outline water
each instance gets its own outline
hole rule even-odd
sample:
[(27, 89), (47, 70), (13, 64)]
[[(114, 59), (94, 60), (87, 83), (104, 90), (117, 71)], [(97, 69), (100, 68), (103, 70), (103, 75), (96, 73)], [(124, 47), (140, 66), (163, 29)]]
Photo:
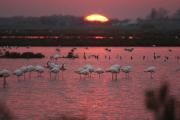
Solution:
[[(124, 50), (124, 48), (119, 47), (112, 48), (111, 52), (106, 51), (104, 47), (95, 47), (89, 48), (79, 47), (74, 52), (81, 57), (78, 59), (67, 59), (63, 58), (58, 60), (58, 63), (66, 63), (68, 67), (68, 70), (64, 72), (64, 79), (60, 76), (59, 80), (54, 79), (50, 80), (48, 70), (44, 73), (42, 78), (37, 77), (37, 73), (33, 72), (31, 80), (29, 79), (17, 81), (17, 77), (13, 76), (8, 78), (8, 86), (6, 89), (0, 88), (0, 99), (6, 102), (11, 111), (16, 115), (19, 120), (44, 120), (48, 118), (62, 114), (78, 116), (86, 116), (90, 120), (153, 120), (153, 114), (147, 110), (144, 104), (144, 96), (145, 90), (150, 89), (158, 88), (164, 81), (168, 81), (170, 85), (170, 93), (180, 100), (180, 95), (178, 91), (180, 91), (180, 74), (174, 70), (180, 67), (180, 61), (175, 57), (180, 55), (180, 48), (164, 48), (153, 47), (148, 48), (140, 47), (135, 48), (133, 52), (128, 52)], [(133, 71), (130, 75), (130, 79), (126, 79), (124, 73), (119, 73), (117, 81), (111, 79), (111, 74), (106, 73), (99, 79), (97, 74), (93, 74), (93, 78), (80, 79), (78, 75), (74, 73), (74, 70), (85, 65), (86, 64), (91, 64), (95, 67), (100, 67), (104, 69), (108, 68), (111, 64), (130, 65), (133, 67)], [(0, 59), (0, 69), (6, 68), (12, 71), (24, 65), (46, 65), (46, 63), (49, 59), (49, 57), (57, 52), (55, 47), (34, 47), (30, 48), (13, 48), (9, 51), (31, 51), (36, 53), (39, 52), (45, 54), (46, 58), (42, 59)], [(150, 79), (150, 74), (142, 72), (145, 68), (152, 65), (157, 66), (157, 70), (154, 75), (154, 79)], [(95, 58), (83, 59), (84, 51), (86, 56), (93, 55), (99, 55), (99, 59), (97, 61)], [(67, 47), (65, 48), (61, 48), (61, 55), (67, 55), (71, 48)], [(154, 52), (162, 58), (154, 60), (153, 56)], [(166, 56), (170, 57), (166, 62), (164, 56)], [(145, 60), (142, 59), (143, 56), (146, 56)], [(131, 60), (131, 55), (134, 58)], [(121, 55), (122, 59), (119, 58)], [(1, 79), (0, 86), (2, 83)]]

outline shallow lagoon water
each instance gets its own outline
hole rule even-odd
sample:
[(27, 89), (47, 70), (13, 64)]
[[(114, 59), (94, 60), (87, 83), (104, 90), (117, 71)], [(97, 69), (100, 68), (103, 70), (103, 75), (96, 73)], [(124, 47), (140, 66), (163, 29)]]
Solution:
[[(75, 53), (79, 55), (80, 58), (76, 59), (68, 59), (62, 58), (57, 61), (59, 63), (66, 63), (69, 69), (63, 73), (63, 80), (61, 73), (59, 81), (54, 79), (50, 80), (48, 70), (44, 73), (42, 77), (37, 77), (37, 73), (33, 72), (31, 80), (27, 76), (25, 81), (22, 77), (18, 82), (16, 76), (12, 76), (8, 78), (8, 86), (5, 90), (0, 86), (0, 99), (6, 102), (11, 111), (16, 115), (19, 120), (44, 120), (50, 117), (57, 116), (60, 114), (79, 116), (85, 116), (89, 120), (153, 120), (153, 114), (147, 110), (144, 103), (144, 98), (145, 90), (158, 88), (163, 82), (168, 81), (170, 88), (170, 93), (180, 100), (179, 90), (180, 92), (180, 71), (176, 73), (176, 69), (180, 67), (180, 61), (175, 57), (180, 55), (180, 48), (176, 47), (168, 48), (170, 47), (135, 47), (133, 52), (124, 51), (124, 47), (113, 47), (111, 52), (106, 51), (104, 47), (90, 47), (86, 48), (82, 47), (77, 47)], [(47, 56), (43, 59), (0, 59), (0, 69), (8, 69), (12, 71), (24, 65), (46, 65), (48, 58), (58, 52), (56, 50), (57, 47), (36, 47), (24, 48), (13, 48), (9, 51), (16, 51), (23, 52), (21, 51), (40, 52)], [(133, 70), (130, 74), (130, 79), (125, 79), (125, 74), (121, 72), (118, 76), (118, 80), (111, 80), (111, 73), (104, 73), (99, 80), (99, 75), (93, 74), (92, 78), (80, 79), (79, 75), (75, 74), (74, 70), (87, 64), (91, 64), (95, 67), (100, 67), (104, 69), (108, 68), (111, 64), (119, 64), (123, 66), (128, 65), (132, 65)], [(143, 72), (144, 69), (152, 65), (156, 66), (157, 70), (152, 80), (149, 74)], [(61, 53), (62, 55), (66, 55), (73, 48), (69, 47), (60, 47)], [(93, 55), (100, 55), (98, 60), (92, 57), (85, 60), (83, 57), (85, 51), (86, 56)], [(154, 52), (162, 58), (154, 60), (153, 56)], [(166, 55), (170, 58), (166, 61), (164, 61)], [(142, 59), (143, 56), (146, 56), (145, 60)], [(130, 59), (132, 55), (133, 59)], [(2, 85), (2, 79), (0, 82)], [(122, 59), (119, 58), (120, 55)]]

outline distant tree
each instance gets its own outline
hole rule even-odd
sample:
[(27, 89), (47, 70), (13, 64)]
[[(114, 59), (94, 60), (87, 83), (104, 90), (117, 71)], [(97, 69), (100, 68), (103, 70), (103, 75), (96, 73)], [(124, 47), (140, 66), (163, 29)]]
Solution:
[(168, 17), (168, 11), (166, 9), (162, 8), (157, 9), (153, 8), (147, 17), (148, 20), (161, 20), (169, 18)]
[(180, 20), (180, 7), (173, 15), (172, 17), (175, 19)]
[(157, 10), (154, 8), (153, 8), (150, 13), (147, 17), (147, 19), (153, 20), (156, 19), (157, 14)]
[(49, 16), (51, 17), (47, 16), (42, 16), (44, 17), (40, 17), (40, 20), (42, 24), (47, 25), (56, 25), (58, 20), (57, 21), (57, 17), (55, 16)]
[(130, 23), (131, 20), (129, 19), (125, 19), (121, 21), (121, 23), (126, 24)]
[(136, 20), (137, 24), (139, 24), (143, 23), (144, 20), (141, 18), (139, 16)]

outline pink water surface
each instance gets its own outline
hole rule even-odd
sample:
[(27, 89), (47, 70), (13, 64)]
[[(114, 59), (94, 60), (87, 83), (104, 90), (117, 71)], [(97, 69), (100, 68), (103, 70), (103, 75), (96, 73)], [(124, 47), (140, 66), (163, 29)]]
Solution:
[[(180, 67), (180, 60), (176, 59), (176, 56), (180, 56), (180, 48), (151, 47), (147, 48), (141, 47), (134, 48), (133, 52), (126, 52), (123, 47), (113, 47), (111, 52), (106, 51), (104, 47), (91, 47), (87, 48), (79, 47), (74, 52), (80, 56), (80, 59), (68, 59), (62, 58), (58, 60), (58, 63), (66, 63), (68, 67), (68, 70), (64, 72), (64, 78), (63, 80), (60, 73), (60, 80), (51, 79), (50, 81), (48, 70), (43, 74), (43, 77), (39, 78), (37, 77), (37, 73), (34, 72), (31, 80), (29, 79), (17, 81), (17, 77), (13, 76), (8, 78), (8, 87), (4, 89), (0, 87), (0, 99), (6, 101), (7, 105), (19, 120), (45, 120), (49, 117), (55, 116), (59, 114), (86, 116), (88, 120), (153, 120), (153, 114), (146, 109), (144, 102), (144, 96), (145, 90), (158, 88), (164, 81), (168, 81), (170, 86), (170, 93), (180, 100), (180, 71), (176, 73), (176, 69)], [(47, 56), (43, 59), (0, 59), (0, 70), (5, 68), (13, 71), (24, 65), (45, 65), (51, 55), (53, 55), (57, 52), (55, 47), (32, 47), (30, 48), (13, 48), (9, 51), (14, 51), (25, 52), (23, 51), (40, 52)], [(80, 79), (78, 75), (73, 71), (87, 64), (91, 64), (95, 67), (100, 67), (104, 69), (108, 68), (111, 64), (119, 64), (123, 66), (130, 65), (134, 68), (131, 74), (130, 72), (130, 79), (126, 79), (124, 73), (120, 73), (118, 76), (118, 80), (111, 80), (111, 74), (106, 73), (99, 79), (95, 73), (92, 78)], [(157, 70), (154, 75), (154, 79), (150, 79), (150, 75), (143, 72), (145, 68), (152, 65), (157, 66)], [(71, 47), (59, 47), (62, 55), (66, 55), (70, 51)], [(85, 60), (83, 57), (84, 51), (87, 56), (92, 55), (99, 55), (99, 59), (90, 58)], [(161, 59), (153, 60), (153, 54), (155, 51), (157, 55), (161, 55)], [(168, 56), (170, 60), (164, 61), (164, 56)], [(146, 56), (146, 60), (142, 60), (142, 56)], [(118, 56), (123, 57), (120, 60)], [(0, 85), (3, 83), (1, 79)], [(133, 56), (132, 60), (129, 58)], [(111, 59), (108, 59), (109, 55)], [(169, 51), (170, 48), (172, 52)]]

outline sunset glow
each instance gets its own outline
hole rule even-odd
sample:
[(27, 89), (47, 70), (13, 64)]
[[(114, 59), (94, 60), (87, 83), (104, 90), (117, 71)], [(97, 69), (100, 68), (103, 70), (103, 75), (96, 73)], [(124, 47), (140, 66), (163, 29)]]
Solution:
[(86, 16), (85, 19), (86, 20), (90, 22), (108, 22), (110, 20), (108, 18), (102, 15), (98, 14), (93, 14)]

